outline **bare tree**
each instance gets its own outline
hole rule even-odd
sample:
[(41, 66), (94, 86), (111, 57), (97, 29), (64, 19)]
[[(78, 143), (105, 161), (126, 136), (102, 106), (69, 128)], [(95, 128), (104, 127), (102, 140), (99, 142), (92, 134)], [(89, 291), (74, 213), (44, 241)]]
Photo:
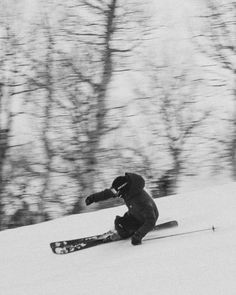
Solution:
[(12, 139), (15, 137), (13, 125), (17, 117), (21, 115), (16, 106), (17, 100), (19, 101), (21, 95), (24, 91), (26, 81), (25, 80), (23, 69), (24, 65), (21, 59), (22, 55), (22, 44), (17, 36), (17, 33), (15, 29), (11, 24), (11, 16), (7, 14), (6, 8), (2, 5), (2, 11), (1, 26), (0, 41), (1, 45), (0, 58), (1, 67), (0, 72), (0, 230), (2, 227), (2, 219), (4, 214), (3, 209), (3, 198), (7, 181), (7, 173), (6, 168), (9, 163), (10, 149), (12, 146)]
[[(117, 124), (112, 123), (109, 119), (109, 115), (111, 110), (108, 104), (108, 99), (112, 100), (111, 93), (111, 89), (117, 73), (129, 70), (132, 66), (129, 62), (133, 51), (138, 45), (143, 36), (135, 37), (135, 22), (137, 25), (137, 12), (141, 17), (141, 11), (137, 11), (131, 0), (129, 5), (122, 0), (99, 1), (82, 1), (78, 4), (77, 2), (71, 1), (65, 6), (66, 12), (61, 33), (68, 41), (73, 50), (73, 55), (69, 54), (65, 51), (62, 53), (64, 66), (64, 75), (70, 76), (70, 83), (65, 86), (70, 104), (70, 110), (73, 115), (73, 125), (77, 131), (77, 151), (70, 159), (74, 159), (77, 167), (78, 175), (82, 183), (83, 191), (85, 195), (90, 192), (93, 188), (97, 171), (98, 163), (105, 154), (101, 142), (107, 134), (120, 126), (122, 120), (118, 120)], [(81, 150), (83, 155), (83, 165), (81, 170)], [(106, 162), (108, 162), (108, 154), (106, 154)]]
[[(27, 166), (25, 177), (27, 183), (28, 173), (38, 180), (41, 189), (38, 193), (38, 206), (42, 222), (47, 205), (51, 202), (59, 201), (64, 192), (64, 199), (77, 196), (82, 191), (84, 196), (92, 190), (97, 178), (98, 164), (102, 159), (109, 167), (108, 150), (102, 146), (102, 140), (107, 134), (120, 126), (122, 118), (118, 120), (113, 118), (108, 101), (116, 75), (132, 67), (131, 61), (133, 52), (142, 41), (141, 37), (136, 35), (137, 13), (143, 13), (132, 5), (120, 0), (102, 1), (76, 1), (60, 2), (49, 1), (45, 6), (46, 12), (41, 13), (41, 20), (26, 33), (32, 34), (26, 45), (22, 62), (26, 63), (25, 77), (27, 85), (21, 85), (21, 90), (26, 104), (29, 108), (36, 131), (37, 137), (33, 138), (35, 149), (25, 159)], [(47, 15), (54, 9), (62, 9), (59, 14), (50, 14), (50, 21)], [(117, 111), (122, 115), (123, 107), (117, 107)], [(66, 195), (68, 186), (70, 186), (70, 196)], [(15, 159), (15, 163), (19, 160)]]
[[(158, 151), (157, 154), (166, 153), (164, 175), (168, 172), (168, 176), (172, 179), (172, 186), (173, 192), (176, 190), (180, 176), (186, 168), (188, 162), (192, 155), (194, 145), (199, 144), (201, 136), (200, 132), (204, 126), (205, 121), (209, 116), (210, 112), (199, 106), (198, 99), (198, 91), (201, 80), (192, 76), (188, 67), (180, 69), (168, 65), (160, 66), (152, 64), (149, 69), (148, 74), (150, 80), (148, 88), (148, 92), (139, 94), (139, 100), (142, 106), (142, 110), (146, 117), (149, 127), (152, 131), (153, 137), (153, 142), (152, 147), (156, 146)], [(159, 166), (161, 164), (159, 159)]]
[(195, 40), (197, 40), (198, 49), (208, 57), (216, 62), (220, 67), (228, 72), (229, 75), (221, 85), (227, 85), (231, 89), (234, 103), (230, 119), (229, 120), (231, 133), (226, 140), (220, 138), (220, 144), (223, 140), (226, 147), (228, 158), (231, 164), (232, 177), (236, 180), (236, 63), (235, 59), (236, 51), (236, 2), (231, 0), (223, 1), (218, 1), (206, 0), (207, 11), (206, 15), (200, 17), (203, 22), (203, 30), (199, 35), (195, 36)]
[(56, 155), (56, 151), (53, 147), (53, 140), (52, 129), (54, 117), (54, 101), (56, 96), (57, 84), (56, 75), (57, 77), (56, 58), (56, 50), (55, 46), (56, 42), (54, 36), (54, 29), (50, 22), (46, 13), (43, 13), (40, 19), (35, 24), (31, 24), (30, 30), (30, 41), (26, 51), (25, 58), (28, 64), (27, 77), (27, 94), (25, 97), (25, 104), (29, 107), (28, 115), (31, 116), (31, 121), (36, 128), (31, 130), (37, 133), (37, 137), (31, 139), (35, 141), (35, 148), (28, 160), (32, 162), (29, 165), (29, 169), (34, 176), (39, 180), (41, 191), (37, 193), (38, 197), (38, 221), (44, 221), (48, 204), (51, 199), (51, 185), (52, 177), (51, 175), (54, 171), (54, 167), (53, 163)]

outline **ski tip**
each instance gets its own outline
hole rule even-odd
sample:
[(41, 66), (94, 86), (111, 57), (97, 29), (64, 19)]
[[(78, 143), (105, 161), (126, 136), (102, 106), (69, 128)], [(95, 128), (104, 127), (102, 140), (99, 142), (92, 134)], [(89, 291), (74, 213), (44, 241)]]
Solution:
[(64, 254), (68, 252), (64, 249), (62, 248), (51, 247), (52, 252), (55, 254)]
[(56, 250), (58, 249), (55, 247), (55, 243), (50, 243), (50, 247), (52, 251), (54, 254), (58, 254)]
[(172, 221), (165, 223), (168, 225), (172, 227), (180, 225), (178, 223), (178, 221), (174, 220), (173, 220)]
[(51, 250), (52, 249), (56, 248), (55, 247), (55, 243), (54, 242), (50, 243)]

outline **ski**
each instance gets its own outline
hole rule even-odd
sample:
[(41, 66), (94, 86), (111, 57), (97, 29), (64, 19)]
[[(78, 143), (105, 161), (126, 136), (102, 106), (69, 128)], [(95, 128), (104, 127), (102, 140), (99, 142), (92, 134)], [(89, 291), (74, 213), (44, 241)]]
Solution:
[[(50, 243), (50, 246), (54, 254), (65, 254), (73, 252), (92, 247), (98, 245), (116, 241), (121, 240), (119, 236), (116, 231), (109, 231), (107, 232), (102, 234), (76, 239), (61, 241), (54, 242)], [(176, 220), (172, 220), (172, 221), (165, 222), (160, 224), (157, 224), (153, 229), (153, 231), (165, 229), (170, 228), (177, 226), (178, 226), (178, 222)]]
[(197, 233), (205, 231), (210, 231), (214, 232), (216, 229), (214, 225), (212, 227), (200, 229), (189, 231), (183, 232), (172, 234), (160, 236), (155, 237), (147, 238), (143, 241), (146, 241), (160, 239), (168, 238), (177, 236), (181, 236)]

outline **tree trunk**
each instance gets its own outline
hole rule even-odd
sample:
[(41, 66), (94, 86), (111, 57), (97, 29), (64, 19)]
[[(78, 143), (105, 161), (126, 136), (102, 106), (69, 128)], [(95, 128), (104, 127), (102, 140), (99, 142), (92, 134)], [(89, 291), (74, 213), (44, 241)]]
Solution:
[(4, 184), (3, 171), (4, 163), (8, 146), (8, 131), (4, 129), (2, 130), (0, 130), (0, 230), (4, 229), (3, 228), (3, 217), (4, 215), (3, 206), (4, 208), (3, 201)]
[(101, 80), (98, 87), (96, 89), (97, 104), (96, 107), (96, 127), (90, 134), (89, 142), (89, 146), (90, 150), (88, 154), (86, 166), (86, 173), (85, 177), (88, 177), (87, 184), (86, 193), (93, 190), (93, 186), (96, 180), (95, 176), (98, 157), (99, 145), (100, 145), (101, 137), (105, 134), (106, 130), (106, 125), (105, 120), (107, 111), (106, 104), (106, 99), (108, 87), (112, 77), (113, 70), (112, 55), (112, 51), (110, 43), (111, 42), (114, 30), (114, 20), (115, 16), (116, 4), (117, 0), (113, 0), (109, 6), (109, 10), (107, 13), (106, 25), (106, 29), (104, 39), (105, 43), (105, 47), (102, 58), (103, 62), (103, 66)]
[(235, 79), (234, 97), (234, 109), (233, 126), (233, 135), (231, 149), (231, 157), (232, 173), (232, 177), (235, 182), (236, 180), (236, 70), (234, 71)]

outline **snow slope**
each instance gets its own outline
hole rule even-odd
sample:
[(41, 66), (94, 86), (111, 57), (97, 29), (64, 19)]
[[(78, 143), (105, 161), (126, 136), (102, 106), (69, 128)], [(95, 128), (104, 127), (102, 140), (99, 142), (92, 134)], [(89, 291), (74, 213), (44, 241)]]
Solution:
[(153, 233), (149, 233), (149, 237), (159, 235), (216, 226), (216, 231), (203, 232), (185, 236), (179, 236), (165, 239), (145, 241), (139, 246), (132, 246), (129, 240), (116, 242), (92, 248), (66, 255), (56, 255), (51, 252), (49, 245), (50, 241), (80, 237), (103, 232), (112, 228), (114, 216), (125, 212), (125, 207), (118, 207), (85, 214), (75, 215), (36, 225), (0, 232), (0, 295), (46, 295), (123, 294), (191, 295), (229, 295), (236, 295), (236, 183), (230, 183), (222, 186), (217, 186), (192, 192), (187, 195), (180, 195), (156, 200), (160, 213), (159, 222), (177, 218), (180, 227)]

